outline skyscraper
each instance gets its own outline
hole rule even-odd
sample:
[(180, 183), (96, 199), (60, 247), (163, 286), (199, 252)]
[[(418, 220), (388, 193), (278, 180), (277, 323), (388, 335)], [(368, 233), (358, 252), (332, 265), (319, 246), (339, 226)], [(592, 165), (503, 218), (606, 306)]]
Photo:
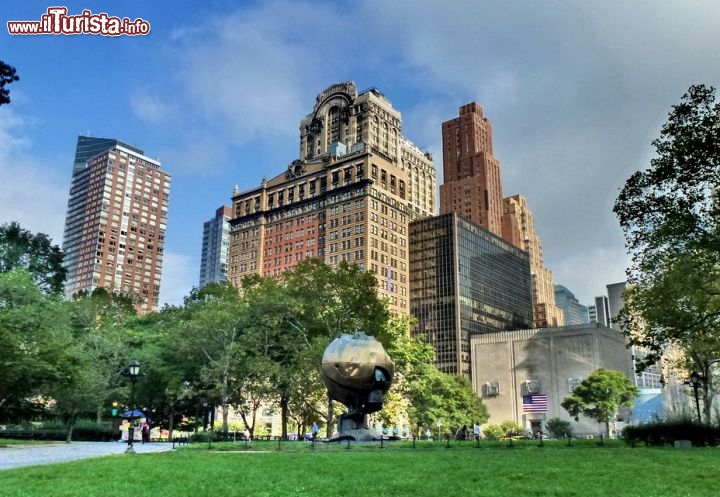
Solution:
[(493, 156), (492, 127), (490, 122), (483, 114), (482, 107), (475, 102), (460, 106), (458, 117), (442, 123), (443, 165), (444, 181), (440, 188), (440, 214), (455, 212), (462, 218), (471, 220), (498, 236), (502, 236), (503, 203), (499, 161)]
[(590, 323), (589, 322), (588, 307), (579, 303), (573, 292), (571, 292), (566, 286), (554, 284), (555, 298), (557, 305), (564, 313), (565, 323), (566, 326)]
[(470, 338), (474, 335), (528, 328), (532, 322), (532, 298), (530, 288), (530, 267), (528, 254), (474, 223), (459, 217), (456, 212), (415, 221), (410, 226), (410, 242), (411, 266), (410, 279), (411, 313), (418, 321), (415, 333), (424, 335), (428, 343), (432, 344), (436, 353), (436, 366), (444, 372), (471, 378)]
[(536, 232), (532, 214), (524, 197), (520, 195), (503, 198), (499, 161), (493, 155), (492, 129), (491, 122), (483, 114), (482, 108), (476, 101), (459, 107), (459, 116), (442, 124), (444, 182), (440, 187), (440, 214), (455, 212), (459, 216), (478, 224), (497, 236), (501, 236), (508, 242), (529, 253), (532, 276), (534, 327), (562, 326), (564, 321), (562, 312), (555, 304), (552, 274), (543, 264), (542, 251), (539, 237)]
[(409, 290), (408, 225), (410, 221), (434, 214), (436, 177), (433, 159), (402, 136), (401, 115), (381, 92), (374, 88), (359, 93), (352, 81), (330, 86), (316, 97), (312, 111), (300, 122), (300, 156), (288, 165), (286, 171), (269, 180), (264, 178), (259, 186), (243, 192), (234, 190), (228, 279), (237, 285), (245, 274), (279, 275), (306, 258), (318, 258), (333, 266), (343, 261), (355, 263), (376, 275), (378, 294), (388, 299), (392, 310), (404, 314), (409, 313)]
[(622, 330), (621, 322), (618, 319), (618, 315), (624, 306), (624, 300), (623, 293), (628, 283), (624, 281), (617, 283), (606, 285), (608, 300), (608, 309), (610, 320), (609, 326), (615, 329)]
[(160, 162), (144, 155), (143, 151), (117, 140), (79, 136), (78, 138), (63, 238), (64, 264), (68, 271), (66, 293), (70, 295), (80, 291), (89, 291), (101, 287), (138, 298), (137, 308), (139, 312), (149, 312), (158, 308), (164, 242), (167, 226), (167, 213), (170, 184), (170, 175), (160, 169)]
[(595, 305), (589, 307), (589, 314), (590, 322), (596, 322), (604, 326), (610, 327), (610, 313), (609, 302), (607, 296), (597, 296), (595, 299)]
[[(544, 266), (542, 248), (540, 238), (536, 231), (533, 215), (524, 196), (520, 195), (515, 195), (504, 199), (504, 238), (511, 243), (519, 239), (518, 247), (524, 250), (529, 254), (532, 279), (533, 311), (533, 327), (540, 328), (564, 326), (565, 322), (563, 311), (556, 306), (552, 272)], [(516, 234), (508, 234), (515, 229)]]
[(232, 208), (228, 206), (222, 206), (216, 210), (214, 218), (204, 222), (199, 285), (201, 287), (209, 283), (214, 282), (219, 283), (227, 280), (227, 269), (230, 240), (230, 220), (232, 216)]

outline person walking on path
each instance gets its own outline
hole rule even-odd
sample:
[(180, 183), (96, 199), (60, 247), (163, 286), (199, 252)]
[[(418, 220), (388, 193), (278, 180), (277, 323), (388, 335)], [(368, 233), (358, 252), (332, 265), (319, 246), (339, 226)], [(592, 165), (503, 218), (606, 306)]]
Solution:
[(481, 435), (480, 428), (480, 427), (478, 423), (475, 423), (473, 426), (473, 434), (475, 438), (475, 439), (477, 442), (480, 438), (480, 433)]
[(127, 444), (129, 435), (129, 425), (125, 422), (123, 422), (120, 427), (120, 431), (121, 435), (120, 442), (125, 443)]
[(316, 422), (313, 422), (312, 429), (312, 439), (316, 441), (319, 434), (319, 427)]
[(150, 441), (150, 426), (147, 420), (143, 421), (143, 422), (141, 426), (141, 430), (142, 442), (143, 444), (151, 442)]

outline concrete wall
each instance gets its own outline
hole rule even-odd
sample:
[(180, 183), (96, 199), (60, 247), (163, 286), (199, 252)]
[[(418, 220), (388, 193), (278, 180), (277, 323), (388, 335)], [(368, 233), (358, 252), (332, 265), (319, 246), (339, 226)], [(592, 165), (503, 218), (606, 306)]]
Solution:
[[(597, 368), (620, 370), (632, 379), (631, 355), (625, 344), (625, 339), (621, 332), (594, 323), (589, 324), (478, 335), (471, 339), (472, 369), (472, 382), (475, 392), (481, 397), (488, 408), (491, 424), (499, 424), (506, 420), (514, 420), (527, 429), (539, 422), (545, 431), (545, 420), (556, 417), (571, 420), (574, 434), (599, 434), (601, 429), (595, 421), (581, 418), (576, 423), (560, 405), (564, 398), (568, 396), (574, 383), (581, 381)], [(537, 388), (537, 393), (548, 395), (548, 411), (544, 413), (523, 413), (522, 396), (532, 393), (533, 387)], [(493, 390), (498, 387), (497, 396)]]

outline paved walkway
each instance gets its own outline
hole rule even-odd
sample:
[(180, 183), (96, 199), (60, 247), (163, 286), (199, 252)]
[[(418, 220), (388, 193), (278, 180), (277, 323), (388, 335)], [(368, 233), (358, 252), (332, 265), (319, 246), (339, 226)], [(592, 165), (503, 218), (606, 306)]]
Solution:
[[(57, 463), (81, 459), (124, 453), (127, 447), (125, 443), (113, 442), (74, 442), (70, 444), (62, 443), (49, 445), (15, 446), (0, 448), (0, 470), (26, 466)], [(155, 442), (147, 444), (135, 443), (133, 446), (137, 454), (167, 451), (172, 450), (172, 443)]]

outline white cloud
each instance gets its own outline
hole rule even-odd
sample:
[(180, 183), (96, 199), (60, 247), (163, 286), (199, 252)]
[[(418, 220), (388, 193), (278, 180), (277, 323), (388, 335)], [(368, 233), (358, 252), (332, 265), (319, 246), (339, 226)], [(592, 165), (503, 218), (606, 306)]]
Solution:
[(0, 178), (4, 179), (0, 184), (0, 225), (17, 220), (23, 228), (35, 233), (47, 233), (56, 245), (61, 245), (69, 184), (69, 173), (65, 176), (57, 173), (55, 169), (47, 167), (46, 160), (39, 157), (32, 144), (25, 133), (26, 120), (4, 105), (0, 110), (2, 117), (0, 121)]
[(296, 130), (302, 116), (308, 112), (308, 95), (313, 95), (332, 82), (317, 74), (318, 67), (325, 66), (323, 73), (332, 74), (333, 61), (339, 61), (342, 50), (324, 41), (339, 32), (345, 22), (333, 9), (320, 9), (304, 2), (277, 1), (265, 3), (259, 8), (242, 10), (205, 20), (191, 29), (176, 29), (174, 39), (175, 79), (184, 89), (187, 102), (201, 121), (219, 130), (226, 136), (237, 142), (252, 140), (259, 135), (279, 135), (290, 141), (297, 134)]
[(165, 251), (163, 261), (160, 296), (160, 307), (166, 304), (173, 305), (181, 305), (183, 302), (183, 298), (189, 294), (192, 288), (198, 285), (199, 272), (197, 261), (186, 255)]
[(630, 262), (629, 257), (619, 254), (615, 251), (599, 247), (590, 249), (565, 254), (561, 257), (555, 258), (551, 261), (554, 283), (563, 285), (573, 292), (582, 305), (594, 305), (594, 297), (607, 294), (606, 285), (627, 280), (624, 269)]
[(137, 116), (153, 124), (165, 123), (175, 118), (177, 113), (171, 104), (167, 103), (157, 94), (150, 94), (146, 92), (136, 92), (130, 99), (131, 108)]

